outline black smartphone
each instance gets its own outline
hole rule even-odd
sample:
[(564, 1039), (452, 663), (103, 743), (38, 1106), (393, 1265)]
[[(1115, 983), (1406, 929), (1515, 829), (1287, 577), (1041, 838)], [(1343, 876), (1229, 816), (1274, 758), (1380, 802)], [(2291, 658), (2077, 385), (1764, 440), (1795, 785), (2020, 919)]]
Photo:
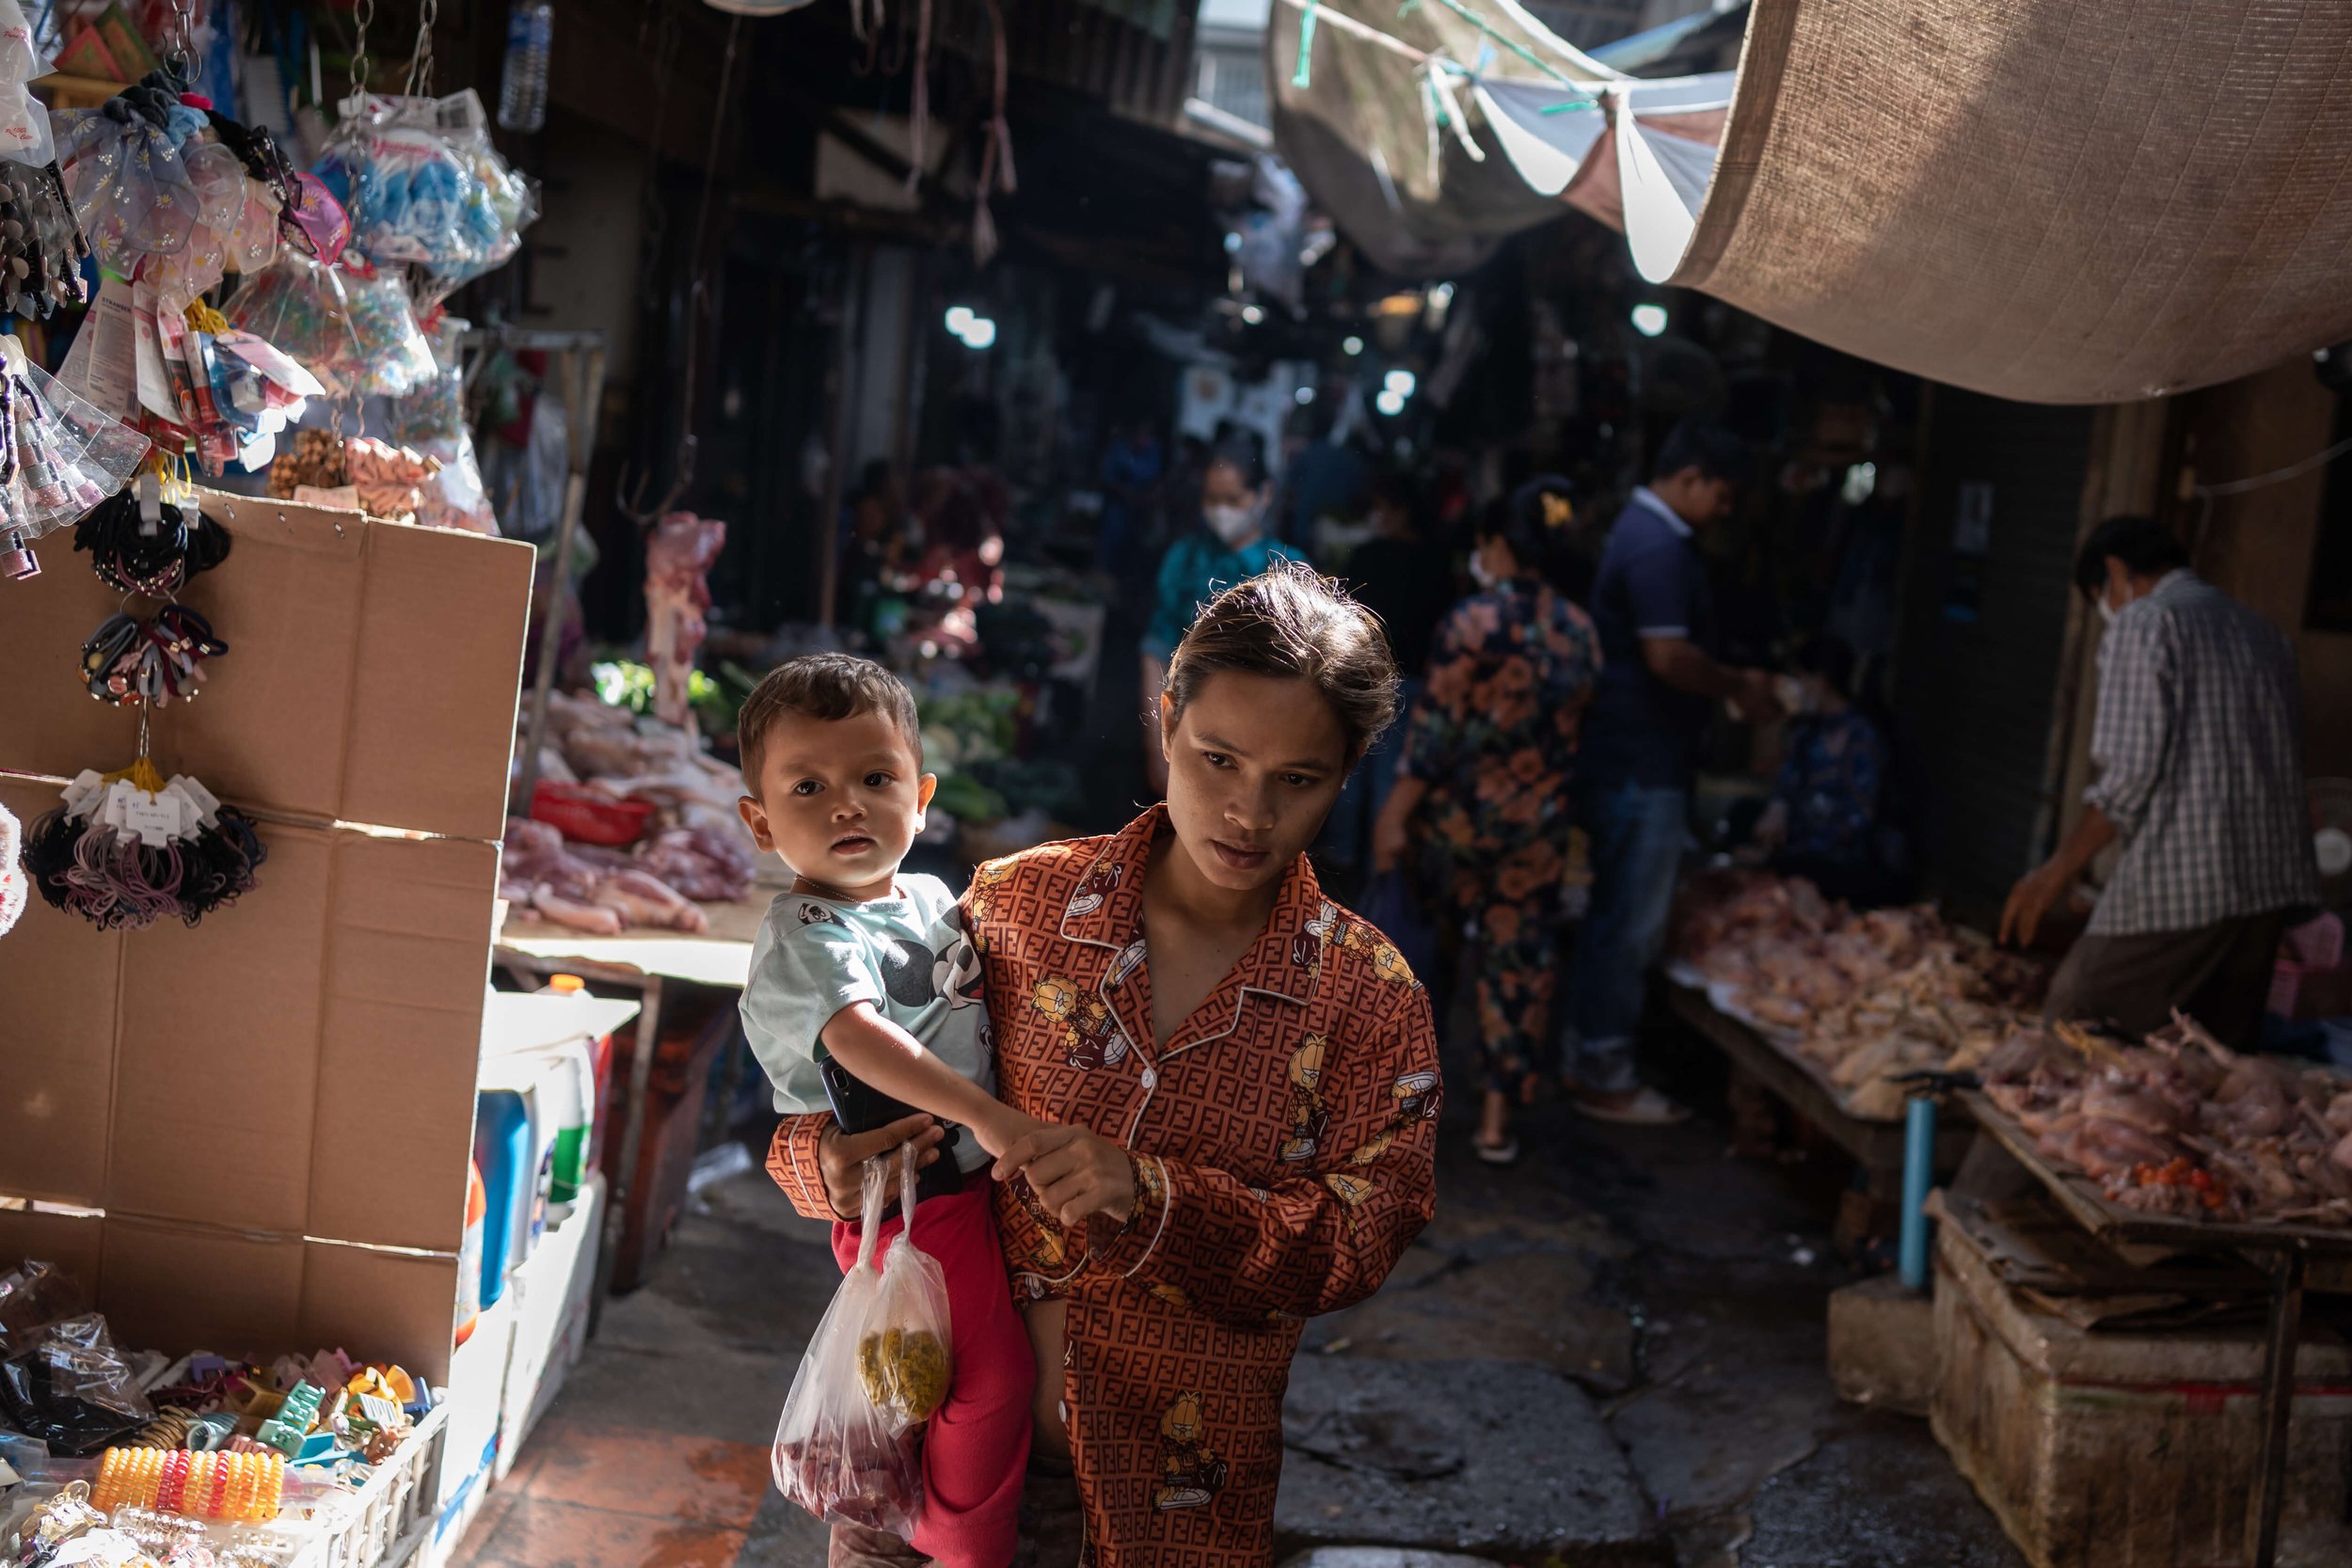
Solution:
[[(818, 1064), (837, 1125), (845, 1133), (866, 1133), (915, 1114), (913, 1108), (858, 1081), (836, 1058), (827, 1056)], [(962, 1184), (955, 1151), (964, 1131), (956, 1125), (943, 1123), (948, 1135), (939, 1148), (940, 1157), (917, 1175), (916, 1202), (961, 1192)]]

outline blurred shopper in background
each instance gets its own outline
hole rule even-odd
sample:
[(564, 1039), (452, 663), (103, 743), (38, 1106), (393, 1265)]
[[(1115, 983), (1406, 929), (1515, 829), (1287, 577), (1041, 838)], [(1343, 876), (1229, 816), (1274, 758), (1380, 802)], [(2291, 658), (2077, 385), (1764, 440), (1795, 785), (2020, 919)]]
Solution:
[(1480, 590), (1454, 610), (1437, 633), (1422, 691), (1409, 713), (1400, 774), (1375, 830), (1375, 868), (1395, 870), (1420, 845), (1453, 924), (1474, 923), (1479, 945), (1476, 988), (1482, 1108), (1474, 1150), (1488, 1164), (1510, 1164), (1519, 1153), (1511, 1127), (1512, 1107), (1532, 1094), (1549, 1041), (1572, 807), (1571, 784), (1581, 715), (1595, 689), (1600, 656), (1593, 624), (1546, 579), (1546, 562), (1565, 544), (1570, 514), (1560, 481), (1540, 480), (1524, 486), (1480, 523), (1470, 564)]

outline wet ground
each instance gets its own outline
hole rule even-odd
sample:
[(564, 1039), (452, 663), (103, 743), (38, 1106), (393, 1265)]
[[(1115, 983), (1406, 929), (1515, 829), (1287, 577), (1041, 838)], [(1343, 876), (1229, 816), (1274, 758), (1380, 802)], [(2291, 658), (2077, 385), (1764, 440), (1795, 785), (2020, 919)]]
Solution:
[[(1446, 1131), (1438, 1217), (1372, 1302), (1311, 1324), (1295, 1375), (1279, 1523), (1283, 1559), (1324, 1568), (1454, 1568), (1456, 1563), (1676, 1564), (1688, 1568), (2006, 1568), (2023, 1563), (1918, 1419), (1838, 1404), (1824, 1369), (1824, 1298), (1857, 1274), (1835, 1258), (1828, 1231), (1837, 1192), (1820, 1170), (1731, 1156), (1720, 1116), (1662, 1132), (1598, 1129), (1554, 1102), (1527, 1113), (1520, 1165), (1495, 1171), (1469, 1157), (1466, 1125)], [(761, 1174), (718, 1183), (697, 1199), (648, 1287), (611, 1305), (582, 1364), (459, 1554), (462, 1568), (804, 1568), (823, 1561), (822, 1532), (772, 1493), (766, 1449), (803, 1344), (838, 1280), (820, 1227), (798, 1218)]]

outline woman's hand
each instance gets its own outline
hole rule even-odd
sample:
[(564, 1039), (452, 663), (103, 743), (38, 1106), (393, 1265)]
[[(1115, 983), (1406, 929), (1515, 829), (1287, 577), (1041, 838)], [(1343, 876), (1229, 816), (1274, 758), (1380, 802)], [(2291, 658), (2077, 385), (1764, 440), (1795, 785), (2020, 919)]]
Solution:
[[(837, 1216), (847, 1223), (862, 1219), (864, 1202), (861, 1168), (866, 1160), (912, 1141), (915, 1147), (917, 1170), (937, 1161), (946, 1133), (931, 1116), (917, 1114), (863, 1134), (846, 1134), (836, 1126), (828, 1128), (819, 1140), (818, 1155), (830, 1203)], [(889, 1174), (886, 1198), (896, 1201), (898, 1174), (895, 1164)]]
[(1023, 1174), (1045, 1209), (1064, 1227), (1074, 1226), (1092, 1215), (1104, 1214), (1123, 1224), (1132, 1216), (1137, 1200), (1133, 1169), (1126, 1150), (1087, 1129), (1061, 1125), (1044, 1125), (1014, 1141), (995, 1164), (993, 1174), (999, 1181)]

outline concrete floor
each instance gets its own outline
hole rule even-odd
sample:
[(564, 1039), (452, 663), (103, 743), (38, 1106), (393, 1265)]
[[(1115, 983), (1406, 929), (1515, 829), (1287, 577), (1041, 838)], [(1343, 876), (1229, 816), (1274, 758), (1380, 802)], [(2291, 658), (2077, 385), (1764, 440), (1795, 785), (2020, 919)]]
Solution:
[[(1854, 1275), (1832, 1260), (1825, 1196), (1776, 1165), (1730, 1157), (1718, 1121), (1651, 1132), (1598, 1129), (1550, 1104), (1527, 1115), (1522, 1164), (1499, 1172), (1468, 1158), (1465, 1127), (1447, 1129), (1438, 1217), (1375, 1299), (1310, 1326), (1295, 1380), (1280, 1521), (1284, 1557), (1332, 1568), (1399, 1568), (1421, 1562), (1650, 1563), (1696, 1568), (2011, 1568), (2022, 1561), (1917, 1419), (1839, 1405), (1823, 1370), (1825, 1294)], [(798, 1355), (838, 1280), (820, 1227), (797, 1218), (762, 1174), (720, 1182), (695, 1202), (649, 1286), (609, 1306), (598, 1338), (460, 1553), (462, 1568), (804, 1568), (823, 1561), (823, 1534), (768, 1484), (767, 1447)]]

